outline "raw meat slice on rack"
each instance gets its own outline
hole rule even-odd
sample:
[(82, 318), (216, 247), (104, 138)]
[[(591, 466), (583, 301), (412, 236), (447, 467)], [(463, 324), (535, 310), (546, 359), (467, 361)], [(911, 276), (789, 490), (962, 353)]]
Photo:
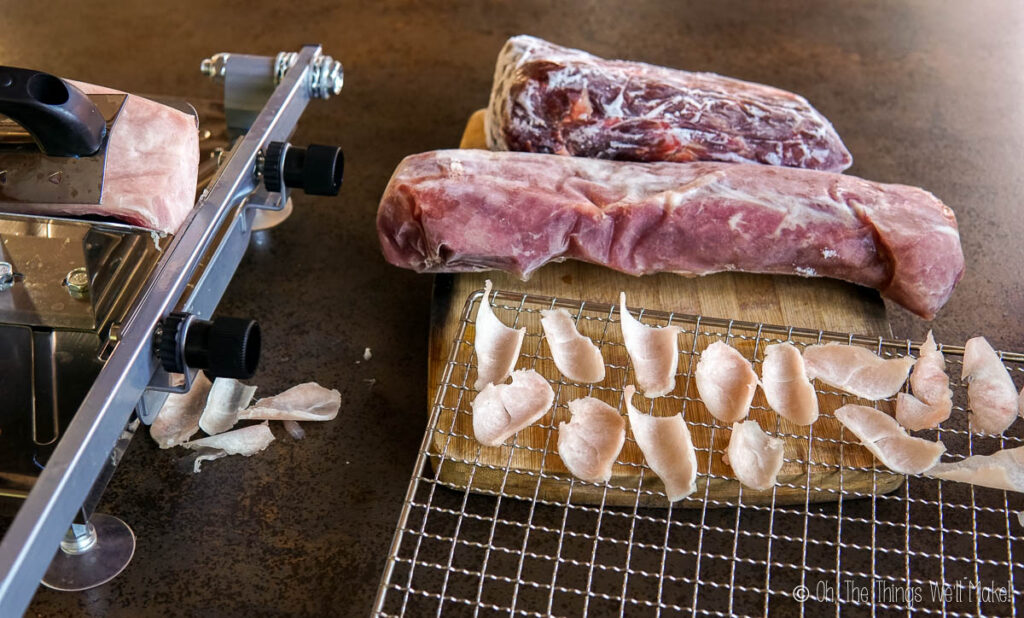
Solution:
[(746, 418), (758, 384), (758, 378), (749, 361), (740, 354), (736, 349), (721, 341), (714, 341), (701, 354), (694, 373), (695, 382), (702, 401), (709, 412), (721, 422), (732, 423)]
[(621, 330), (624, 344), (633, 366), (635, 378), (647, 398), (661, 397), (674, 389), (679, 356), (678, 343), (679, 328), (675, 326), (653, 327), (643, 324), (631, 315), (626, 305), (626, 297), (624, 292), (620, 292), (619, 302)]
[(571, 380), (583, 383), (594, 383), (602, 381), (605, 376), (605, 365), (600, 350), (591, 339), (580, 334), (577, 329), (570, 314), (564, 309), (549, 309), (541, 312), (541, 324), (555, 364), (559, 371)]
[(624, 396), (626, 403), (631, 431), (650, 468), (663, 482), (668, 500), (673, 503), (684, 498), (696, 491), (697, 459), (690, 433), (681, 413), (665, 417), (657, 417), (642, 413), (633, 406), (632, 399), (636, 392), (634, 385), (629, 385), (624, 388)]

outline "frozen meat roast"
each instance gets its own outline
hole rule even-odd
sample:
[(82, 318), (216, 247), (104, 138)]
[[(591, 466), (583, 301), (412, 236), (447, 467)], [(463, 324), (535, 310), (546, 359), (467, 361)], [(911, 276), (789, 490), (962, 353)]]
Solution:
[(562, 47), (528, 35), (510, 38), (499, 53), (485, 124), (489, 148), (620, 160), (684, 162), (706, 160), (771, 164), (839, 172), (850, 166), (853, 159), (829, 121), (800, 96), (776, 88), (708, 73), (687, 72), (643, 63), (602, 59), (583, 51)]
[(924, 318), (932, 318), (951, 295), (965, 268), (954, 212), (927, 191), (907, 186), (875, 183), (849, 176), (818, 171), (750, 164), (714, 163), (637, 163), (526, 153), (447, 149), (408, 156), (399, 164), (383, 194), (376, 219), (383, 254), (391, 264), (421, 272), (465, 272), (500, 270), (525, 278), (547, 262), (576, 258), (634, 275), (668, 272), (694, 276), (729, 271), (832, 277), (880, 290), (882, 294)]

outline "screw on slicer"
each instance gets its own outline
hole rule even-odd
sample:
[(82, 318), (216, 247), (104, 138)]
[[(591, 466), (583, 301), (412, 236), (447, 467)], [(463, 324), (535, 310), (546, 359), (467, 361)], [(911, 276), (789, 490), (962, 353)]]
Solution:
[(215, 80), (223, 79), (226, 72), (226, 66), (227, 60), (230, 54), (226, 53), (219, 53), (201, 61), (200, 68), (201, 73)]
[(339, 61), (335, 61), (331, 56), (323, 55), (318, 55), (314, 60), (311, 67), (310, 82), (311, 93), (314, 98), (326, 99), (333, 95), (339, 94), (343, 86), (344, 78), (343, 66)]
[(224, 161), (224, 157), (226, 156), (226, 150), (222, 147), (216, 147), (211, 151), (210, 155), (211, 159), (215, 160), (216, 164), (218, 167), (222, 165)]
[(90, 288), (87, 268), (79, 267), (70, 271), (66, 276), (63, 282), (67, 289), (71, 297), (78, 299), (83, 299), (88, 297)]
[(275, 85), (279, 84), (283, 79), (288, 70), (297, 62), (298, 57), (298, 53), (294, 52), (281, 52), (276, 55), (274, 66), (274, 81)]
[(11, 288), (17, 279), (21, 278), (22, 274), (14, 272), (13, 267), (9, 262), (0, 261), (0, 292), (5, 291)]
[(258, 182), (263, 178), (266, 164), (266, 156), (263, 148), (257, 151), (254, 164), (253, 175), (254, 180)]

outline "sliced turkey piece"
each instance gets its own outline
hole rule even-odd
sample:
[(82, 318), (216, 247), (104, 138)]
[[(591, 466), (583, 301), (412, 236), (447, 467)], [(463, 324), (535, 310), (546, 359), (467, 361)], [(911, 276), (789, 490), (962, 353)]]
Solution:
[(798, 348), (789, 343), (767, 345), (764, 354), (761, 382), (769, 406), (782, 417), (798, 425), (807, 426), (817, 420), (819, 413), (817, 394), (806, 374), (803, 359)]
[(695, 370), (695, 382), (701, 398), (709, 412), (721, 422), (731, 423), (741, 420), (747, 416), (758, 382), (757, 377), (749, 361), (736, 350), (724, 342), (716, 341), (709, 345), (701, 354)]
[(255, 404), (239, 413), (239, 419), (295, 421), (326, 421), (333, 420), (340, 410), (341, 396), (339, 391), (325, 388), (314, 382), (307, 382), (293, 387), (277, 395), (257, 400)]
[(605, 364), (599, 348), (588, 338), (579, 333), (569, 312), (564, 309), (551, 309), (542, 311), (541, 324), (556, 366), (561, 373), (574, 382), (587, 383), (601, 382), (605, 376)]
[(973, 433), (1001, 434), (1012, 424), (1021, 411), (1019, 397), (1009, 373), (996, 353), (984, 337), (974, 337), (965, 343), (962, 371), (962, 379), (968, 381), (968, 403), (970, 410), (970, 428)]
[(512, 373), (511, 384), (489, 384), (475, 397), (471, 405), (474, 435), (478, 442), (486, 446), (498, 446), (505, 442), (508, 438), (537, 421), (551, 408), (554, 400), (554, 392), (546, 379), (534, 370), (519, 370)]
[(836, 418), (859, 439), (864, 446), (889, 469), (900, 474), (921, 474), (932, 468), (945, 451), (945, 446), (940, 442), (934, 442), (908, 435), (893, 417), (876, 409), (856, 404), (848, 404), (838, 409), (835, 413)]
[(770, 436), (764, 432), (756, 421), (748, 420), (747, 421), (734, 423), (726, 453), (723, 459), (733, 470), (735, 476), (746, 487), (757, 490), (767, 490), (774, 486), (779, 472), (784, 462), (784, 443), (781, 439)]
[(663, 482), (668, 500), (672, 502), (680, 500), (693, 493), (696, 489), (697, 459), (691, 436), (685, 421), (681, 414), (664, 417), (657, 417), (645, 414), (636, 409), (632, 402), (635, 392), (635, 387), (629, 384), (624, 390), (630, 426), (634, 437), (650, 468)]
[(897, 393), (906, 381), (909, 372), (915, 361), (909, 356), (889, 359), (885, 359), (861, 346), (836, 343), (809, 346), (802, 352), (808, 377), (812, 379), (817, 379), (827, 384), (862, 398), (870, 400), (879, 400), (891, 397)]
[(959, 461), (939, 463), (927, 472), (927, 476), (950, 481), (962, 482), (984, 487), (1020, 492), (1024, 492), (1024, 446), (1000, 450), (991, 455), (975, 455)]
[(237, 380), (226, 378), (216, 378), (210, 390), (205, 407), (199, 421), (200, 428), (209, 435), (215, 435), (231, 429), (236, 423), (240, 414), (250, 403), (258, 387), (245, 385)]
[(615, 408), (593, 397), (585, 397), (569, 402), (568, 407), (571, 414), (570, 421), (559, 423), (558, 430), (557, 449), (560, 457), (572, 475), (581, 480), (594, 483), (607, 482), (611, 477), (613, 464), (622, 448), (625, 438), (625, 421)]
[(163, 450), (187, 442), (199, 429), (199, 420), (204, 408), (212, 385), (203, 372), (198, 372), (192, 383), (190, 390), (186, 393), (169, 395), (150, 427), (150, 435)]
[(631, 315), (626, 305), (625, 292), (620, 292), (620, 321), (624, 344), (632, 363), (636, 380), (645, 396), (651, 398), (662, 396), (672, 391), (674, 387), (679, 355), (678, 344), (679, 328), (674, 326), (654, 327), (643, 324)]
[(265, 449), (275, 438), (269, 427), (268, 422), (264, 422), (182, 444), (185, 448), (200, 451), (194, 463), (194, 472), (200, 472), (202, 462), (221, 458), (230, 455), (236, 455), (250, 456)]
[(902, 393), (897, 394), (897, 403), (895, 415), (900, 424), (910, 430), (920, 430), (934, 428), (949, 418), (952, 408), (952, 391), (949, 387), (949, 378), (945, 371), (945, 360), (943, 355), (937, 348), (931, 330), (920, 348), (920, 355), (914, 365), (910, 378), (913, 395)]

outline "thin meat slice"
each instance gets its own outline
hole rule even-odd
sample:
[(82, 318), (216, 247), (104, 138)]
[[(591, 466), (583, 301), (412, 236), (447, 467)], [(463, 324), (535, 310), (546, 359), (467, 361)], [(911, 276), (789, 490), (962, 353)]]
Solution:
[(884, 359), (864, 347), (837, 343), (808, 346), (803, 353), (807, 376), (811, 379), (817, 379), (827, 384), (862, 398), (872, 400), (879, 400), (891, 397), (897, 393), (906, 381), (910, 370), (914, 363), (914, 358), (909, 356), (889, 359)]
[(1024, 492), (1024, 446), (1000, 450), (991, 455), (975, 455), (959, 461), (939, 463), (928, 471), (927, 476), (944, 480), (962, 482), (984, 487), (1010, 491)]
[(879, 410), (862, 405), (848, 404), (838, 409), (835, 413), (836, 418), (859, 439), (862, 444), (889, 469), (900, 474), (921, 474), (932, 468), (946, 450), (942, 442), (933, 442), (908, 435), (893, 417)]
[(512, 371), (517, 361), (527, 328), (514, 329), (504, 325), (494, 314), (490, 306), (491, 280), (486, 280), (484, 295), (480, 302), (476, 316), (474, 346), (477, 359), (477, 379), (474, 386), (477, 390), (482, 390), (487, 384), (496, 384), (504, 381)]
[(502, 385), (488, 384), (476, 395), (471, 404), (474, 436), (478, 442), (485, 446), (496, 446), (501, 444), (509, 437), (518, 431), (520, 423), (525, 427), (533, 423), (536, 419), (529, 417), (525, 419), (513, 419), (504, 406), (501, 396)]
[(206, 405), (199, 420), (199, 426), (206, 433), (211, 436), (231, 429), (237, 422), (240, 414), (250, 403), (258, 387), (245, 385), (237, 380), (225, 378), (216, 378), (208, 394)]
[(634, 386), (629, 385), (624, 388), (624, 393), (630, 425), (633, 435), (650, 468), (663, 482), (668, 500), (674, 502), (682, 499), (693, 493), (696, 489), (697, 459), (691, 436), (682, 414), (677, 414), (667, 417), (656, 417), (642, 413), (635, 408), (631, 401), (636, 391)]
[(474, 399), (472, 403), (474, 436), (483, 446), (498, 446), (505, 442), (508, 438), (537, 421), (551, 408), (554, 400), (554, 393), (549, 383), (540, 374), (533, 370), (519, 370), (512, 373), (512, 384), (488, 384)]
[(266, 421), (265, 422), (222, 433), (182, 444), (185, 448), (200, 451), (194, 463), (194, 473), (200, 472), (202, 462), (221, 458), (230, 455), (236, 455), (250, 456), (265, 449), (275, 438)]
[(572, 475), (581, 480), (594, 483), (607, 482), (611, 477), (613, 464), (622, 448), (625, 438), (625, 422), (616, 409), (593, 397), (586, 397), (568, 402), (568, 407), (571, 414), (570, 421), (559, 423), (558, 430), (557, 450), (562, 460)]
[(160, 448), (165, 449), (184, 443), (200, 430), (199, 419), (203, 412), (212, 385), (203, 372), (198, 372), (189, 391), (182, 394), (170, 394), (150, 427), (150, 435), (158, 444)]
[(559, 371), (572, 381), (586, 383), (602, 382), (605, 376), (605, 364), (599, 348), (588, 338), (579, 333), (570, 314), (564, 309), (542, 310), (541, 324), (555, 364)]
[(997, 354), (984, 337), (976, 337), (967, 341), (965, 345), (962, 368), (962, 379), (968, 381), (968, 403), (970, 410), (970, 429), (975, 433), (1001, 434), (1011, 425), (1020, 412), (1019, 397), (1011, 377)]
[(376, 220), (384, 258), (394, 265), (424, 273), (502, 270), (524, 279), (546, 263), (574, 258), (634, 275), (668, 272), (692, 276), (731, 271), (830, 277), (869, 287), (928, 320), (948, 301), (965, 268), (956, 220), (951, 210), (928, 192), (907, 186), (878, 184), (846, 175), (752, 164), (708, 163), (635, 163), (527, 153), (451, 150), (411, 155), (400, 162), (382, 196)]
[(915, 431), (938, 427), (943, 422), (949, 418), (951, 411), (951, 407), (939, 406), (932, 406), (923, 402), (911, 395), (902, 392), (897, 394), (896, 402), (895, 417), (900, 424), (908, 430)]
[(694, 373), (696, 385), (701, 398), (709, 412), (721, 422), (733, 423), (746, 417), (756, 390), (758, 379), (749, 361), (728, 344), (718, 341), (709, 345), (701, 354)]
[(308, 382), (293, 387), (275, 396), (260, 399), (252, 406), (239, 413), (239, 419), (295, 421), (332, 421), (340, 411), (341, 397), (339, 390), (325, 388), (314, 382)]
[(756, 421), (748, 420), (747, 421), (734, 423), (726, 453), (722, 458), (732, 469), (737, 479), (746, 487), (757, 490), (768, 490), (776, 484), (777, 476), (784, 462), (784, 443), (781, 439), (770, 436), (764, 432)]
[(516, 36), (509, 39), (499, 54), (485, 125), (490, 149), (533, 151), (590, 157), (644, 161), (688, 161), (709, 159), (734, 162), (753, 162), (839, 171), (849, 167), (853, 159), (828, 121), (801, 96), (771, 87), (707, 73), (694, 73), (635, 62), (608, 60), (529, 36)]
[(952, 391), (949, 386), (949, 379), (945, 371), (945, 360), (943, 355), (937, 348), (931, 331), (929, 331), (925, 341), (920, 348), (920, 355), (914, 365), (910, 379), (913, 395), (898, 393), (895, 417), (908, 430), (920, 430), (934, 428), (949, 418), (952, 408)]
[(662, 396), (672, 391), (675, 385), (675, 376), (678, 365), (678, 340), (679, 326), (653, 327), (641, 323), (631, 315), (626, 305), (625, 292), (620, 292), (619, 303), (623, 341), (634, 368), (634, 372), (637, 382), (646, 397), (651, 398)]
[(798, 425), (807, 426), (817, 420), (819, 413), (817, 394), (806, 374), (803, 357), (795, 346), (789, 343), (767, 345), (765, 349), (762, 370), (761, 383), (769, 406), (782, 417)]
[(911, 386), (914, 394), (918, 399), (930, 405), (944, 405), (948, 403), (951, 405), (952, 391), (949, 386), (949, 378), (945, 370), (945, 357), (938, 349), (934, 339), (932, 331), (929, 331), (924, 342), (920, 348), (920, 355), (914, 366), (910, 379)]

